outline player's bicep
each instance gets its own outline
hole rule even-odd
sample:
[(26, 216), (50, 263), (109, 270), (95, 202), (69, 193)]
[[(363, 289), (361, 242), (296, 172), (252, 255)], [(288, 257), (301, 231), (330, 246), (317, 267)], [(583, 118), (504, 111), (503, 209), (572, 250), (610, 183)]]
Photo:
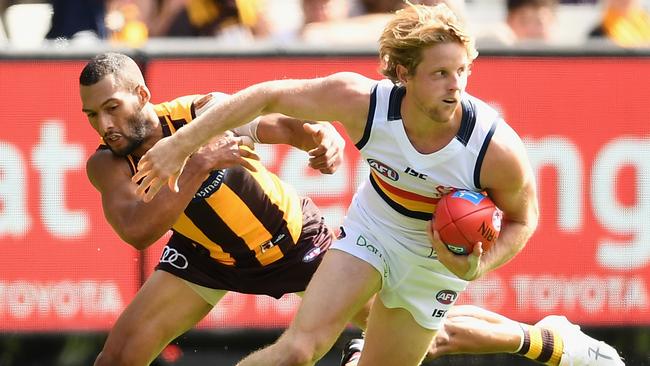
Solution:
[(513, 222), (517, 222), (528, 226), (535, 227), (537, 222), (538, 214), (538, 208), (536, 192), (534, 185), (531, 181), (528, 181), (518, 186), (507, 185), (503, 187), (488, 188), (488, 193), (495, 203), (504, 213), (505, 220)]
[(536, 223), (538, 211), (536, 186), (535, 179), (524, 145), (514, 132), (507, 125), (503, 125), (504, 129), (501, 134), (495, 136), (487, 150), (481, 173), (481, 182), (495, 203), (504, 213), (507, 220), (530, 224)]
[(102, 205), (105, 217), (114, 228), (119, 232), (123, 225), (123, 219), (130, 216), (130, 210), (134, 204), (138, 199), (135, 193), (136, 186), (131, 180), (130, 170), (126, 161), (112, 156), (110, 152), (105, 153), (97, 152), (88, 160), (86, 168), (89, 179), (101, 195)]
[(326, 77), (306, 80), (284, 81), (280, 85), (281, 89), (277, 96), (271, 104), (271, 109), (299, 119), (322, 121), (339, 121), (347, 128), (357, 123), (365, 123), (368, 111), (371, 90), (375, 81), (353, 73), (337, 73)]

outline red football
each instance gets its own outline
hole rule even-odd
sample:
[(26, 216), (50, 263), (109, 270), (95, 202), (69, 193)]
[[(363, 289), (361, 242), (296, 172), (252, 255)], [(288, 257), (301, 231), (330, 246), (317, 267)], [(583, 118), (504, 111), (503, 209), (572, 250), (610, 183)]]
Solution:
[(471, 253), (476, 242), (482, 242), (483, 251), (487, 251), (495, 242), (499, 234), (501, 227), (502, 212), (498, 209), (490, 198), (482, 193), (464, 190), (457, 190), (442, 197), (437, 205), (433, 222), (434, 228), (438, 231), (442, 241), (446, 244), (449, 250), (457, 254), (466, 255)]

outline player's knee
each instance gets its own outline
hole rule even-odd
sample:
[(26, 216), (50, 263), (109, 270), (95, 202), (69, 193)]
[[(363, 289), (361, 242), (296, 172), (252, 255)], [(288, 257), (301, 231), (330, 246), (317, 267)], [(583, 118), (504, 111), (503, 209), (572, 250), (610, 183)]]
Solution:
[(307, 339), (301, 339), (297, 337), (286, 337), (282, 343), (282, 351), (285, 356), (287, 366), (310, 365), (317, 361), (316, 347), (312, 341)]
[(280, 350), (285, 358), (285, 365), (290, 366), (312, 365), (322, 357), (329, 349), (329, 342), (323, 341), (319, 341), (318, 337), (311, 335), (306, 335), (287, 335), (279, 341)]

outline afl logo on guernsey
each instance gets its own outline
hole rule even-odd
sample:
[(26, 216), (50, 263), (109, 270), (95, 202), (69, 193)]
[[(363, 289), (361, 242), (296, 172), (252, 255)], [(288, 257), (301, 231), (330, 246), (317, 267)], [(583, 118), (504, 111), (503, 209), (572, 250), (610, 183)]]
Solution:
[(369, 166), (376, 171), (382, 175), (396, 182), (399, 178), (399, 174), (394, 170), (388, 166), (381, 162), (374, 159), (367, 159)]
[(210, 175), (202, 184), (195, 194), (193, 200), (205, 199), (209, 197), (218, 190), (223, 181), (225, 170), (214, 170)]
[(456, 292), (451, 290), (440, 290), (436, 295), (436, 300), (440, 303), (446, 305), (448, 305), (454, 303), (457, 297), (458, 296)]

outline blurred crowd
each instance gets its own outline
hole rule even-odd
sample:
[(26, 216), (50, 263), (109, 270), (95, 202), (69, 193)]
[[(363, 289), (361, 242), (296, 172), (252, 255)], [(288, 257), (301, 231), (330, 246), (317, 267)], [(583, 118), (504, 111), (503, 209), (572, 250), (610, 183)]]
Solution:
[[(45, 43), (63, 46), (75, 43), (106, 41), (119, 46), (140, 47), (153, 39), (176, 37), (209, 37), (234, 44), (257, 41), (283, 43), (300, 42), (322, 46), (360, 44), (374, 44), (390, 14), (405, 5), (404, 0), (49, 0), (0, 0), (0, 46), (37, 47)], [(563, 44), (593, 41), (604, 42), (623, 47), (650, 47), (650, 15), (646, 0), (411, 0), (412, 3), (435, 4), (441, 2), (447, 3), (476, 35), (479, 44), (493, 44), (507, 46), (517, 46), (527, 44)]]

